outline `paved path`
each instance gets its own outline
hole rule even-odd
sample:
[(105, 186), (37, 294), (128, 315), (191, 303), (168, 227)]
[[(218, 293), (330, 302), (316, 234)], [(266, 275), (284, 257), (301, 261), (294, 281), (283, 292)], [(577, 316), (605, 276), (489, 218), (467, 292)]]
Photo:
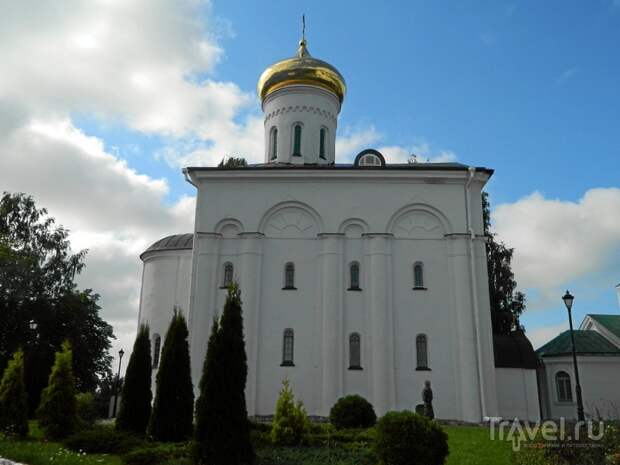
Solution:
[(3, 458), (1, 457), (0, 457), (0, 465), (23, 465)]

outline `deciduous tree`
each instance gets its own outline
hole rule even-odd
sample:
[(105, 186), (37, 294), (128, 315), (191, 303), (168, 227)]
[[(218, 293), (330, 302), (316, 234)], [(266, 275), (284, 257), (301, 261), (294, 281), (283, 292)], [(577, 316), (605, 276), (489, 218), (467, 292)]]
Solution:
[[(24, 367), (30, 412), (34, 411), (39, 402), (41, 390), (45, 387), (55, 353), (67, 338), (72, 344), (74, 356), (73, 360), (77, 385), (80, 391), (94, 391), (99, 379), (111, 373), (111, 357), (107, 352), (111, 345), (112, 327), (99, 317), (98, 295), (89, 290), (80, 291), (75, 287), (74, 278), (83, 268), (86, 251), (72, 252), (69, 240), (69, 231), (56, 224), (54, 219), (48, 215), (46, 210), (37, 208), (33, 199), (23, 194), (11, 194), (5, 192), (0, 200), (0, 315), (0, 371), (6, 366), (11, 354), (21, 346), (25, 348)], [(36, 332), (29, 327), (31, 321), (37, 324)]]

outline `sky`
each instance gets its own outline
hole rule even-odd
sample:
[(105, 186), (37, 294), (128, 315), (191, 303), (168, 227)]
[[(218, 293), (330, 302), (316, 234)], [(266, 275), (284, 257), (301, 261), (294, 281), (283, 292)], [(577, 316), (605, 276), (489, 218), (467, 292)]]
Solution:
[(251, 162), (262, 162), (263, 128), (255, 82), (270, 63), (294, 55), (304, 12), (309, 52), (337, 67), (347, 80), (348, 91), (339, 120), (336, 161), (349, 162), (362, 148), (378, 148), (390, 162), (402, 162), (412, 153), (431, 161), (451, 161), (492, 168), (496, 171), (486, 188), (491, 197), (493, 226), (498, 238), (514, 249), (513, 269), (520, 289), (527, 294), (528, 307), (521, 321), (536, 348), (569, 326), (561, 297), (567, 288), (575, 295), (574, 316), (577, 325), (586, 313), (620, 313), (614, 288), (620, 277), (620, 0), (542, 1), (460, 1), (428, 2), (302, 1), (106, 0), (49, 2), (0, 0), (0, 191), (26, 192), (71, 232), (72, 247), (90, 250), (78, 284), (101, 294), (102, 316), (113, 324), (117, 338), (112, 351), (131, 350), (137, 324), (141, 271), (140, 252), (164, 235), (192, 231), (195, 193), (180, 171), (186, 165), (214, 165), (227, 155), (243, 156)]

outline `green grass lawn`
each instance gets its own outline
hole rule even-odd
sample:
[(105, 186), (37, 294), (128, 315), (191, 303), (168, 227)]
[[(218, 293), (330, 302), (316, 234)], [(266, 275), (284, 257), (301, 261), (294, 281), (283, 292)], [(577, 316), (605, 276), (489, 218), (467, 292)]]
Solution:
[(444, 429), (448, 435), (449, 449), (449, 454), (445, 465), (507, 465), (511, 464), (511, 459), (512, 451), (510, 442), (500, 441), (499, 440), (491, 441), (489, 435), (489, 430), (487, 427), (465, 426), (444, 426)]
[[(123, 465), (120, 456), (101, 454), (82, 454), (68, 450), (59, 443), (45, 441), (35, 422), (31, 422), (30, 436), (23, 440), (19, 440), (0, 438), (0, 456), (31, 465), (48, 465), (52, 464), (65, 465)], [(488, 428), (469, 426), (443, 426), (449, 437), (449, 454), (446, 465), (509, 465), (511, 461), (511, 443), (502, 441), (490, 441)], [(259, 465), (320, 465), (324, 464), (339, 465), (370, 465), (374, 462), (372, 453), (366, 447), (358, 448), (337, 447), (328, 451), (326, 447), (286, 448), (276, 448), (264, 445), (257, 450)]]
[(82, 454), (68, 450), (58, 443), (45, 441), (42, 434), (36, 422), (32, 421), (30, 424), (30, 433), (28, 437), (24, 439), (12, 439), (0, 438), (0, 457), (7, 458), (11, 460), (31, 465), (120, 465), (123, 463), (118, 456), (97, 454)]

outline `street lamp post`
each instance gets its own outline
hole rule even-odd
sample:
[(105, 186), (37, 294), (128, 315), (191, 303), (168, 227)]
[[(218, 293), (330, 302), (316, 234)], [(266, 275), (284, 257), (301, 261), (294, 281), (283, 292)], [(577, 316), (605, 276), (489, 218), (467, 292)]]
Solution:
[(565, 295), (562, 298), (568, 311), (571, 340), (572, 353), (575, 376), (575, 388), (577, 400), (577, 415), (579, 421), (585, 421), (581, 388), (576, 353), (572, 317), (572, 311), (571, 313), (574, 298), (567, 290)]
[(117, 405), (118, 391), (120, 375), (122, 360), (124, 353), (123, 349), (121, 349), (118, 354), (119, 354), (119, 363), (117, 375), (115, 385), (114, 401), (113, 408), (112, 417), (116, 418)]

